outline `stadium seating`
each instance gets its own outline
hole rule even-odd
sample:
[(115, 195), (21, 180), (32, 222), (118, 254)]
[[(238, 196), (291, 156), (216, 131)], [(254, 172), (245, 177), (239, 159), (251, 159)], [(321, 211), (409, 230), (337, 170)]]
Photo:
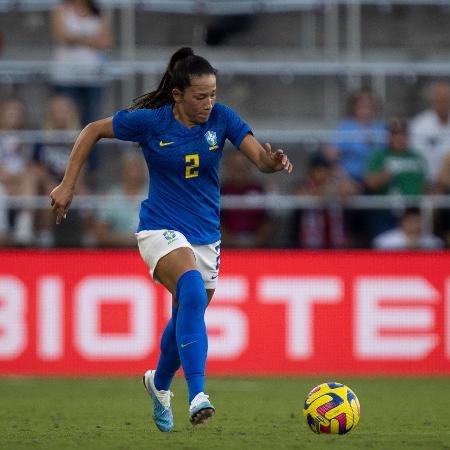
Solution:
[[(438, 0), (401, 2), (393, 1), (310, 1), (304, 0), (228, 1), (156, 1), (150, 0), (130, 1), (103, 0), (99, 2), (110, 18), (115, 31), (115, 45), (103, 75), (110, 80), (110, 94), (103, 107), (105, 115), (127, 105), (132, 98), (154, 86), (163, 69), (168, 55), (178, 46), (191, 45), (219, 68), (219, 100), (231, 105), (245, 117), (262, 141), (270, 140), (290, 152), (300, 178), (307, 153), (328, 140), (332, 129), (345, 112), (345, 100), (349, 90), (362, 86), (371, 86), (380, 97), (383, 117), (398, 115), (411, 117), (424, 106), (422, 88), (429, 79), (450, 76), (450, 35), (442, 31), (450, 26), (450, 8)], [(22, 99), (33, 98), (29, 105), (30, 128), (38, 129), (48, 91), (51, 67), (51, 40), (49, 28), (49, 12), (57, 0), (1, 0), (0, 5), (0, 98), (16, 95)], [(228, 35), (220, 45), (208, 46), (205, 41), (206, 32), (219, 18), (242, 13), (251, 18), (244, 29)], [(293, 182), (283, 183), (275, 176), (277, 191), (290, 192)], [(108, 183), (108, 175), (103, 174), (103, 182)]]

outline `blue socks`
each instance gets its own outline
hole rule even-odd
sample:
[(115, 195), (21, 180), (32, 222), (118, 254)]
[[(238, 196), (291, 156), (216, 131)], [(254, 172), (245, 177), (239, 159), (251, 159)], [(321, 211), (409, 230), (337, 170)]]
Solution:
[(174, 376), (180, 365), (180, 361), (176, 339), (175, 331), (177, 318), (178, 309), (172, 306), (172, 317), (169, 321), (162, 335), (160, 347), (161, 351), (156, 371), (154, 381), (155, 387), (159, 390), (169, 390), (171, 384)]
[(201, 274), (198, 270), (191, 270), (184, 273), (178, 280), (176, 297), (178, 302), (178, 316), (176, 322), (176, 339), (179, 355), (188, 387), (189, 395), (189, 403), (200, 392), (204, 392), (205, 369), (208, 345), (204, 315), (207, 304), (207, 296)]
[(198, 270), (191, 270), (184, 273), (178, 280), (176, 296), (179, 308), (172, 308), (172, 317), (165, 329), (161, 338), (161, 352), (154, 379), (155, 387), (159, 390), (169, 390), (173, 378), (181, 363), (188, 386), (189, 396), (189, 404), (199, 392), (204, 392), (205, 369), (208, 345), (204, 315), (207, 303), (207, 295), (201, 275)]

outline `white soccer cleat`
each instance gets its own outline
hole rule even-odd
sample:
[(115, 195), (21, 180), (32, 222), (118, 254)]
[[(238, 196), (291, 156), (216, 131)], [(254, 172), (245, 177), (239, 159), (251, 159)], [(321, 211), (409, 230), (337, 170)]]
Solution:
[(193, 425), (204, 424), (208, 423), (208, 421), (215, 413), (215, 409), (213, 405), (209, 402), (209, 396), (202, 392), (198, 393), (191, 402), (189, 409), (190, 420)]
[(153, 418), (156, 425), (161, 432), (170, 432), (174, 426), (172, 410), (170, 405), (171, 397), (173, 397), (173, 393), (171, 391), (157, 390), (154, 384), (154, 380), (155, 370), (148, 370), (143, 377), (143, 382), (145, 387), (153, 402)]

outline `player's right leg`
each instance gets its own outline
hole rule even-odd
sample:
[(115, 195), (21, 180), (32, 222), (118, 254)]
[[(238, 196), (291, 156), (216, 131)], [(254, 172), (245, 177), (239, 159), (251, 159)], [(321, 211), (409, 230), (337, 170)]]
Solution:
[(146, 389), (152, 400), (153, 406), (153, 418), (156, 425), (161, 432), (168, 432), (172, 430), (174, 425), (173, 419), (173, 415), (170, 403), (172, 394), (171, 390), (158, 390), (154, 384), (155, 370), (148, 370), (143, 377), (143, 382)]
[(177, 307), (172, 307), (172, 317), (169, 321), (161, 337), (161, 351), (156, 370), (151, 370), (147, 371), (143, 378), (145, 388), (152, 399), (153, 407), (153, 418), (156, 425), (160, 431), (167, 432), (172, 430), (174, 425), (173, 416), (170, 402), (173, 394), (169, 389), (174, 376), (180, 365), (180, 360), (176, 341), (175, 332), (177, 313)]
[(156, 370), (154, 382), (157, 389), (167, 391), (170, 387), (174, 377), (181, 365), (176, 339), (176, 325), (178, 310), (177, 306), (172, 306), (172, 316), (166, 326), (161, 338), (160, 347), (160, 355)]
[[(169, 389), (174, 376), (180, 365), (180, 360), (176, 338), (177, 305), (173, 301), (172, 316), (161, 337), (160, 355), (156, 370), (148, 370), (143, 377), (144, 385), (152, 400), (153, 406), (153, 418), (158, 429), (164, 432), (172, 431), (174, 424), (170, 401), (173, 395)], [(180, 249), (181, 254), (185, 253), (190, 257), (192, 252), (189, 248), (189, 244), (183, 235), (169, 230), (147, 230), (137, 234), (139, 249), (142, 257), (149, 267), (155, 282), (160, 282), (154, 274), (155, 269), (160, 260), (170, 253)], [(195, 265), (195, 261), (188, 264)]]

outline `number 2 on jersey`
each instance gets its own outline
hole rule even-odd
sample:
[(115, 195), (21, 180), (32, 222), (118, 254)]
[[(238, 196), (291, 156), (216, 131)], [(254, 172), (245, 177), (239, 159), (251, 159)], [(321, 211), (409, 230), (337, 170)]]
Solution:
[(197, 177), (199, 174), (199, 154), (187, 154), (189, 155), (185, 155), (186, 168), (185, 173), (185, 178), (190, 178)]

